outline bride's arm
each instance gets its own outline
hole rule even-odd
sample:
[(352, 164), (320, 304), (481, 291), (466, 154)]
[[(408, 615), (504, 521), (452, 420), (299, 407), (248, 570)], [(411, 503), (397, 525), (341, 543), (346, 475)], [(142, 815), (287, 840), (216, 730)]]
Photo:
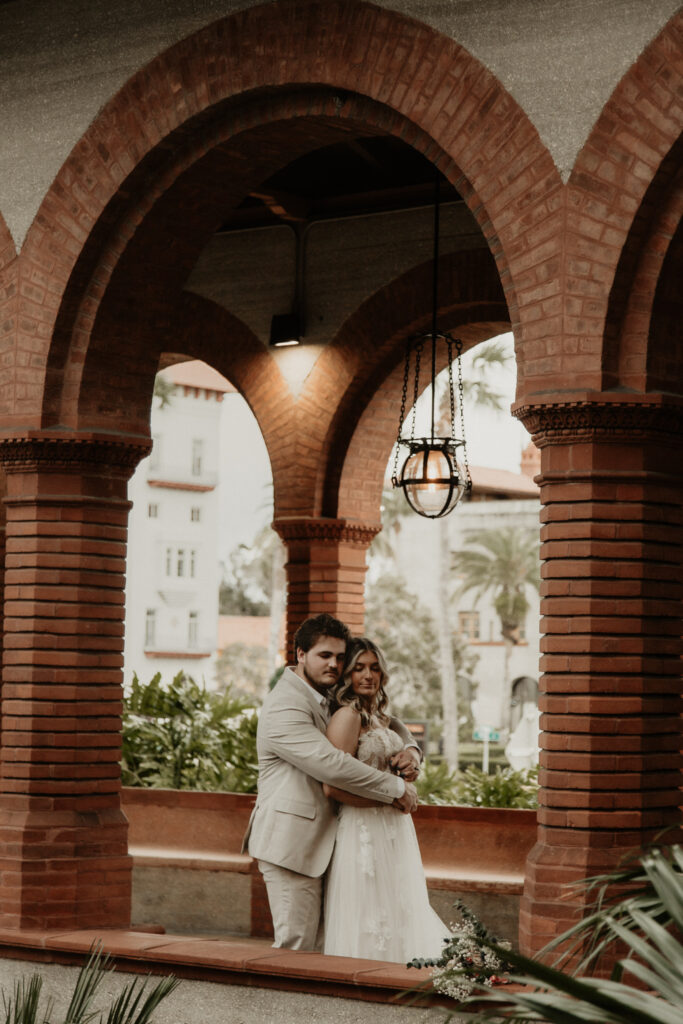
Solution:
[[(339, 749), (355, 756), (359, 740), (361, 725), (360, 714), (353, 708), (347, 706), (339, 709), (331, 718), (326, 733), (328, 740)], [(375, 807), (382, 806), (379, 802), (351, 794), (345, 791), (332, 786), (327, 783), (323, 783), (324, 795), (339, 802), (359, 807)]]

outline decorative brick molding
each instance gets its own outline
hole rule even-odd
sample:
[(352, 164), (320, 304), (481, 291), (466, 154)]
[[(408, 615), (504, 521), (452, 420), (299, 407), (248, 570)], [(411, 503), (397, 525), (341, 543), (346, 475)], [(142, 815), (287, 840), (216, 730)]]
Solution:
[(534, 404), (518, 403), (513, 408), (513, 414), (524, 423), (537, 447), (560, 443), (570, 444), (597, 440), (622, 444), (629, 439), (676, 439), (680, 444), (683, 433), (683, 397), (651, 394), (635, 395), (625, 398), (623, 394), (597, 394), (580, 396), (572, 400), (552, 399), (547, 402)]
[(72, 472), (97, 471), (120, 471), (128, 476), (132, 474), (140, 460), (150, 453), (152, 446), (151, 438), (137, 437), (130, 438), (101, 436), (48, 433), (0, 438), (0, 464), (8, 473), (49, 471)]
[(292, 519), (283, 518), (273, 521), (273, 527), (285, 543), (310, 540), (317, 541), (327, 541), (347, 543), (359, 546), (365, 549), (381, 530), (381, 525), (367, 525), (340, 519), (310, 519), (304, 518)]

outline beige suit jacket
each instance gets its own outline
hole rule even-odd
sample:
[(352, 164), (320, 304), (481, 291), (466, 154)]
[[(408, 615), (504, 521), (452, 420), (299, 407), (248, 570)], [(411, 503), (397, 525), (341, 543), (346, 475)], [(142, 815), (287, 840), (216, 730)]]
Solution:
[(324, 873), (331, 858), (337, 822), (332, 803), (324, 795), (322, 788), (323, 781), (357, 795), (387, 803), (402, 795), (405, 786), (398, 777), (372, 768), (333, 746), (326, 738), (327, 713), (317, 700), (311, 687), (290, 669), (285, 669), (279, 681), (264, 701), (257, 730), (257, 747), (259, 762), (258, 796), (244, 841), (251, 856), (311, 877), (318, 877)]

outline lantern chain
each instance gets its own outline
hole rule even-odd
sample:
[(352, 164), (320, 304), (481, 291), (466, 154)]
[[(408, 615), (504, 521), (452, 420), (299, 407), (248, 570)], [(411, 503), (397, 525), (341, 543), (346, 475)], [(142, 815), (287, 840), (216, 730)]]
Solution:
[(415, 435), (416, 417), (416, 410), (419, 393), (419, 388), (420, 366), (422, 352), (424, 344), (424, 338), (420, 337), (417, 341), (415, 347), (415, 377), (413, 393), (413, 400), (411, 424), (411, 429), (410, 440), (414, 440)]
[[(465, 439), (464, 410), (464, 402), (463, 397), (464, 391), (461, 362), (462, 342), (460, 339), (456, 339), (458, 379), (458, 390), (460, 409), (460, 421), (461, 431), (463, 442)], [(465, 467), (466, 481), (467, 492), (471, 491), (472, 484), (466, 442), (463, 445), (463, 459)], [(453, 407), (453, 390), (451, 387), (451, 404)], [(454, 416), (453, 408), (452, 415)]]
[(446, 337), (448, 353), (448, 379), (449, 387), (450, 409), (451, 438), (455, 439), (455, 406), (452, 363), (453, 361), (453, 347), (454, 341), (450, 335)]
[(395, 448), (394, 462), (392, 476), (392, 482), (396, 487), (402, 429), (405, 417), (405, 412), (407, 400), (408, 386), (410, 364), (411, 340), (407, 341), (403, 383), (402, 388), (401, 407), (397, 438)]

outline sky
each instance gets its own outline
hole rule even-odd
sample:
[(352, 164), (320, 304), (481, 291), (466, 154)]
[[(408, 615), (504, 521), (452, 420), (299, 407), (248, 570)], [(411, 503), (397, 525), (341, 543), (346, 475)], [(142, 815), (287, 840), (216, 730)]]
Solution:
[[(257, 531), (272, 519), (272, 480), (268, 455), (255, 419), (244, 399), (237, 393), (225, 395), (221, 414), (221, 520), (220, 559), (225, 561), (232, 550), (240, 544), (250, 545)], [(519, 472), (520, 456), (529, 441), (529, 436), (523, 426), (507, 412), (497, 413), (465, 404), (465, 424), (469, 464)], [(508, 411), (515, 397), (516, 369), (512, 356), (513, 342), (511, 333), (499, 336), (511, 355), (508, 366), (489, 372), (490, 387), (501, 394), (504, 409)], [(464, 380), (471, 378), (475, 349), (461, 357)], [(428, 417), (428, 401), (424, 406)]]

